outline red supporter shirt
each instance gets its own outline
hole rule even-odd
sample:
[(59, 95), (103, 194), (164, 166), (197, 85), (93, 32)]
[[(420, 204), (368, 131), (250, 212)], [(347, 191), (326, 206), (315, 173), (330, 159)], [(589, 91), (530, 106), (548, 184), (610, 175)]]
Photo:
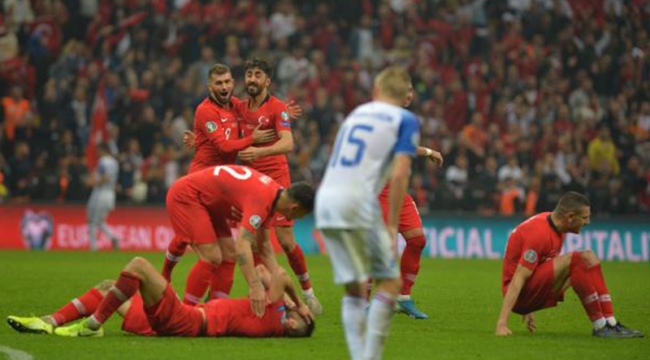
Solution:
[[(274, 96), (269, 95), (263, 102), (261, 106), (255, 111), (249, 110), (249, 101), (242, 101), (237, 105), (237, 109), (241, 117), (240, 121), (240, 130), (243, 137), (247, 137), (251, 136), (252, 132), (258, 125), (262, 125), (261, 130), (275, 129), (278, 139), (269, 142), (255, 145), (258, 147), (268, 147), (273, 145), (279, 140), (279, 135), (281, 131), (291, 131), (290, 120), (286, 105)], [(255, 160), (250, 166), (264, 173), (275, 172), (284, 172), (288, 173), (288, 165), (286, 155), (280, 154), (265, 157)]]
[(241, 225), (253, 234), (262, 225), (267, 228), (271, 226), (267, 220), (271, 220), (276, 202), (279, 197), (281, 188), (273, 179), (257, 171), (243, 166), (231, 165), (207, 168), (188, 175), (178, 180), (175, 185), (180, 187), (178, 191), (182, 193), (181, 201), (197, 201), (207, 208), (211, 215), (220, 216), (231, 212), (231, 206), (236, 208), (243, 213)]
[(502, 286), (504, 295), (519, 263), (534, 272), (538, 265), (559, 255), (561, 251), (564, 235), (559, 233), (552, 223), (550, 218), (551, 212), (543, 212), (532, 217), (517, 226), (511, 233), (509, 237), (503, 263), (502, 276)]
[(218, 299), (199, 306), (204, 308), (207, 321), (207, 336), (215, 337), (224, 336), (261, 337), (280, 337), (284, 335), (284, 329), (283, 325), (286, 315), (286, 308), (283, 301), (277, 301), (267, 305), (265, 314), (261, 319), (252, 313), (250, 301), (247, 299)]
[(246, 148), (252, 145), (252, 137), (240, 138), (238, 120), (235, 112), (235, 108), (240, 101), (232, 97), (231, 103), (232, 109), (227, 109), (222, 107), (209, 97), (206, 98), (196, 109), (194, 121), (195, 144), (196, 152), (190, 166), (189, 173), (192, 173), (210, 166), (230, 164), (234, 164), (238, 151)]

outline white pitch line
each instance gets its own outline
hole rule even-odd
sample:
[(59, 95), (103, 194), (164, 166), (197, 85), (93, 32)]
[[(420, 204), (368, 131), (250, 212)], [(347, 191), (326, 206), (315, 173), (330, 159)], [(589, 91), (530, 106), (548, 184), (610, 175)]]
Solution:
[(6, 354), (7, 358), (7, 360), (33, 360), (33, 358), (30, 354), (23, 351), (0, 345), (0, 353), (2, 353)]

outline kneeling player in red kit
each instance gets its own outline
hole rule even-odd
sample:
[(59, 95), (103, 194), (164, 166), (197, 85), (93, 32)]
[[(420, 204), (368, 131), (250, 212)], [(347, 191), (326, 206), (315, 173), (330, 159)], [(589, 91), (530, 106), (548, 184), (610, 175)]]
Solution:
[(566, 233), (579, 233), (582, 226), (589, 224), (590, 218), (590, 202), (584, 195), (574, 192), (569, 192), (563, 195), (553, 211), (538, 214), (528, 219), (516, 227), (510, 235), (504, 257), (502, 277), (502, 288), (504, 299), (496, 327), (496, 335), (501, 336), (511, 335), (512, 331), (508, 327), (508, 319), (511, 312), (522, 315), (528, 330), (532, 332), (536, 330), (533, 312), (556, 306), (558, 302), (563, 301), (565, 290), (572, 286), (593, 324), (593, 336), (607, 338), (626, 338), (643, 337), (643, 333), (625, 327), (615, 318), (611, 298), (604, 279), (599, 261), (591, 250), (578, 251), (560, 255), (561, 248)]
[[(266, 280), (268, 301), (264, 317), (259, 317), (253, 313), (248, 299), (216, 299), (195, 307), (181, 303), (171, 286), (146, 259), (136, 257), (124, 268), (116, 282), (106, 280), (86, 293), (70, 302), (53, 314), (42, 317), (23, 317), (9, 316), (7, 320), (10, 326), (19, 332), (51, 334), (73, 337), (96, 337), (104, 335), (103, 324), (116, 312), (125, 317), (121, 329), (134, 334), (147, 336), (212, 337), (234, 336), (245, 337), (310, 337), (315, 327), (312, 314), (297, 294), (291, 279), (280, 266)], [(91, 315), (80, 322), (66, 326), (61, 326), (86, 315)], [(285, 301), (285, 293), (290, 299)]]

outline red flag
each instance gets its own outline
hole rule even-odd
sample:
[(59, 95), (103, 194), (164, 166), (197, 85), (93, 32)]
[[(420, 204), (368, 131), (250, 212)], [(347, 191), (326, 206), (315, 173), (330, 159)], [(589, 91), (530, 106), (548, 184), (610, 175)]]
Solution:
[(91, 124), (89, 140), (86, 149), (86, 159), (89, 170), (93, 171), (98, 162), (97, 145), (109, 141), (108, 124), (108, 112), (103, 78), (100, 81), (94, 101), (93, 109), (91, 117)]

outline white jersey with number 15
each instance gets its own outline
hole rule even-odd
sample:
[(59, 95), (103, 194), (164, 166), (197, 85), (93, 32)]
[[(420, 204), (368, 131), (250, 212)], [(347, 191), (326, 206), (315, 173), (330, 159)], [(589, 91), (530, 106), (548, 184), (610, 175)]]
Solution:
[(316, 227), (321, 228), (358, 229), (375, 227), (382, 220), (378, 196), (388, 177), (390, 165), (395, 154), (406, 154), (414, 157), (419, 141), (419, 122), (413, 113), (397, 106), (382, 102), (375, 101), (358, 106), (346, 119), (339, 130), (327, 168), (316, 197)]

